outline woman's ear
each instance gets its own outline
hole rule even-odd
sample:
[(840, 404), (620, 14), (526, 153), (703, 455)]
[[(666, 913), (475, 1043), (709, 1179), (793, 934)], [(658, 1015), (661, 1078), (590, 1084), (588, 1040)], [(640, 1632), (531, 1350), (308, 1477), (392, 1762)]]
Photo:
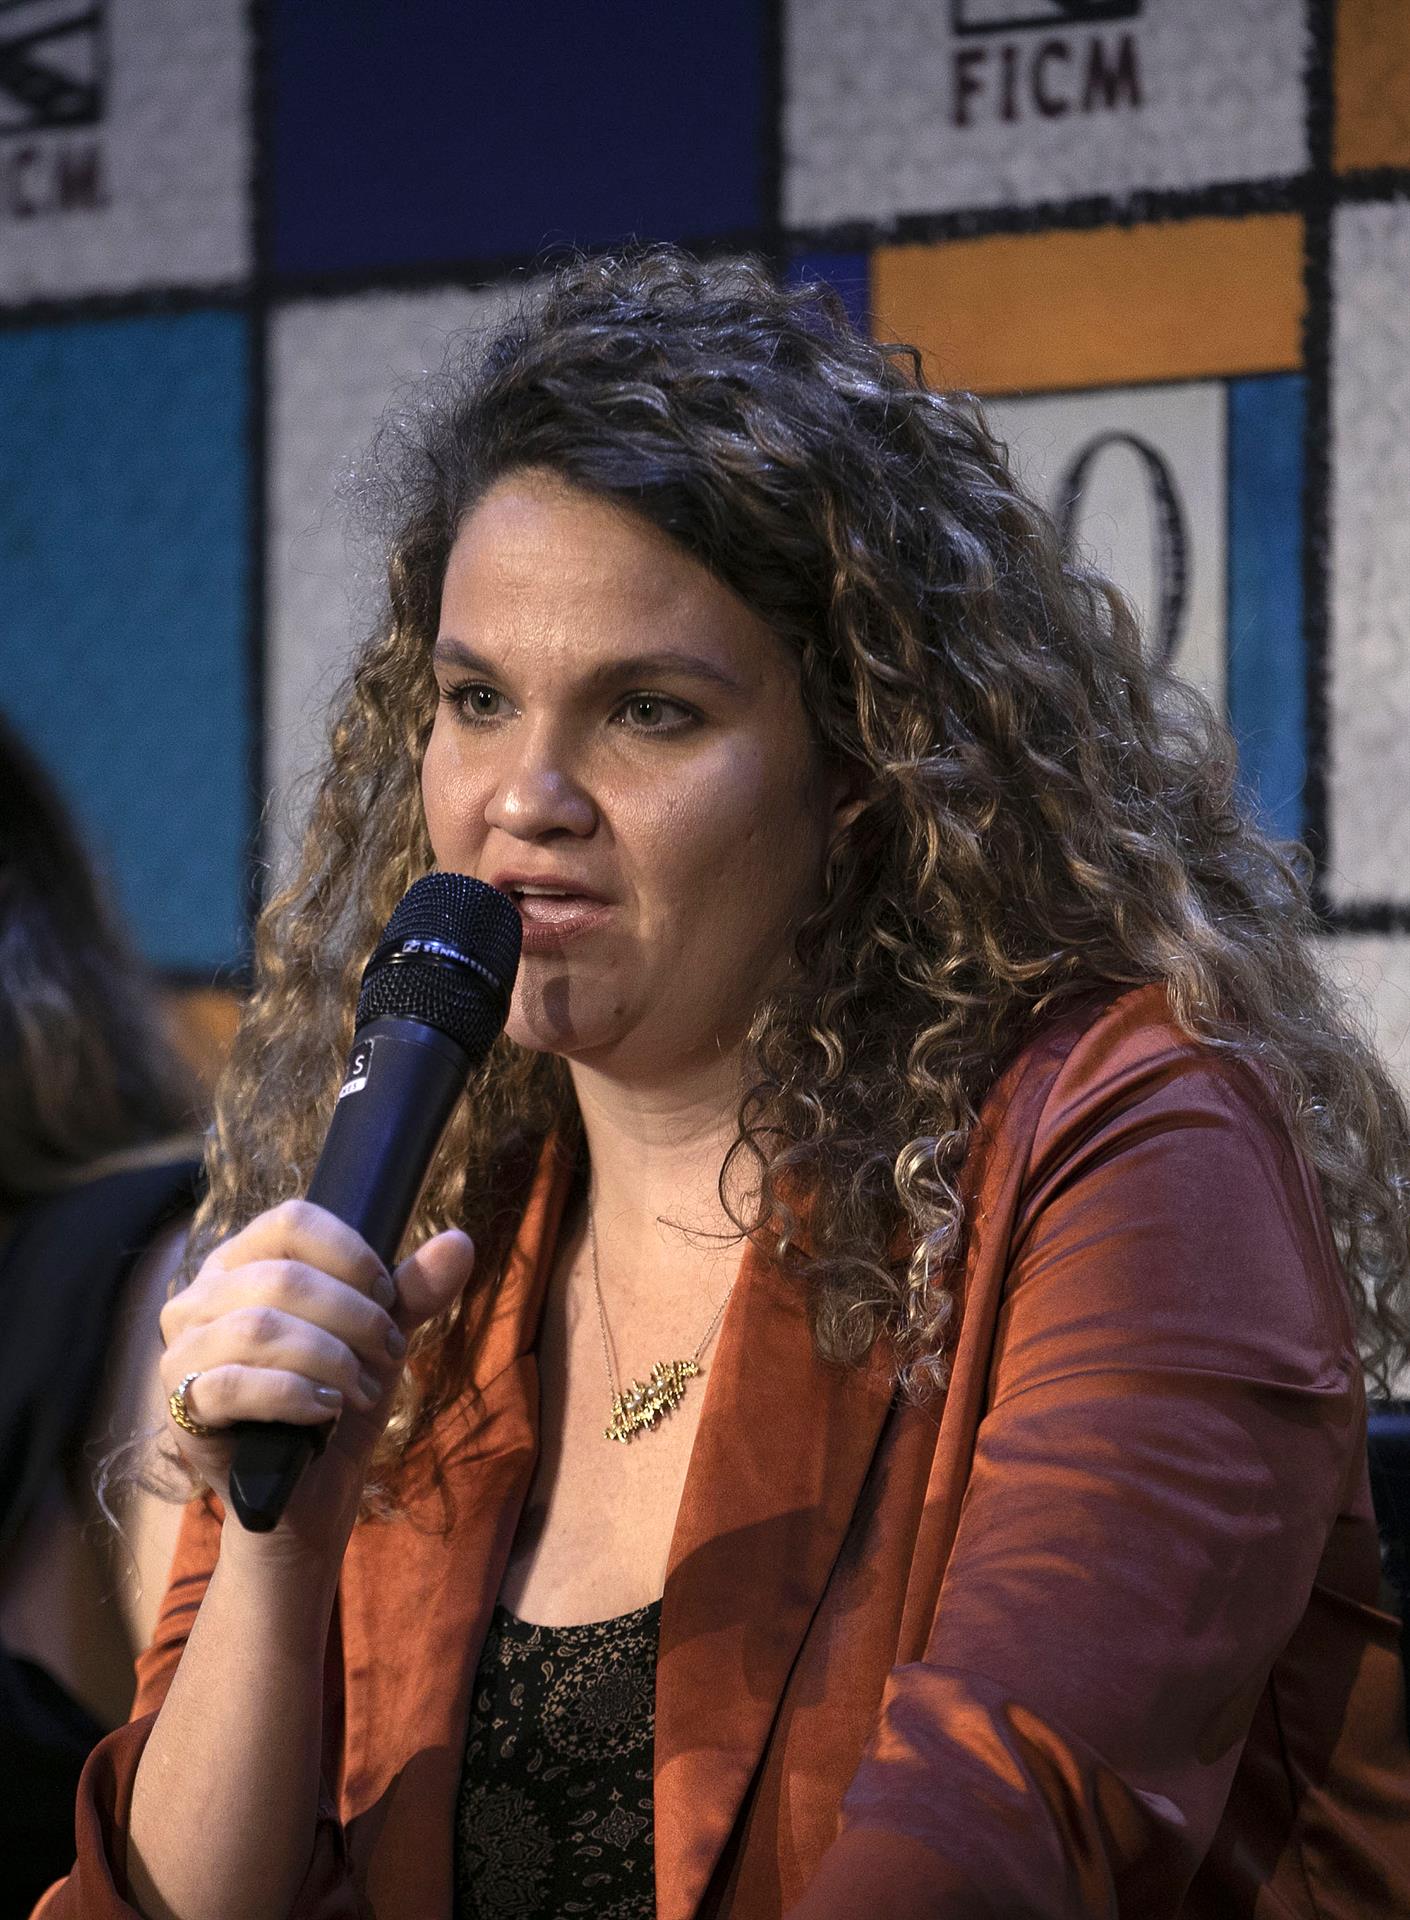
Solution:
[(847, 760), (836, 763), (829, 775), (829, 792), (832, 834), (834, 841), (851, 825), (867, 804), (871, 786), (869, 771), (859, 761)]

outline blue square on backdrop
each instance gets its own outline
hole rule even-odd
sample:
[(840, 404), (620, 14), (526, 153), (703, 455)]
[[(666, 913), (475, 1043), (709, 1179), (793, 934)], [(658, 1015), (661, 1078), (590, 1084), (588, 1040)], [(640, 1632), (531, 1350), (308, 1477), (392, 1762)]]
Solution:
[(711, 6), (676, 8), (625, 0), (611, 7), (506, 4), (506, 0), (454, 7), (437, 0), (274, 0), (269, 17), (271, 250), (277, 271), (300, 274), (530, 256), (547, 245), (598, 245), (631, 237), (695, 241), (750, 232), (765, 218), (765, 31), (763, 0), (715, 0)]
[(1300, 838), (1304, 829), (1304, 792), (1307, 769), (1307, 677), (1302, 579), (1305, 377), (1298, 373), (1232, 379), (1228, 384), (1228, 703), (1230, 724), (1238, 743), (1241, 780), (1265, 827), (1283, 838)]
[(252, 821), (248, 758), (251, 729), (247, 675), (246, 331), (241, 315), (212, 311), (0, 331), (0, 703), (51, 770), (74, 808), (87, 843), (110, 880), (140, 951), (166, 971), (206, 973), (239, 957), (244, 945), (245, 860)]

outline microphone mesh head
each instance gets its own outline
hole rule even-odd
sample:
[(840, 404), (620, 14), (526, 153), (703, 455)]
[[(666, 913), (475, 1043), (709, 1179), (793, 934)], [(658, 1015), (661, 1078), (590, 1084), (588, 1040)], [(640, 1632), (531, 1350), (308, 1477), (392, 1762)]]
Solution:
[(497, 889), (464, 875), (436, 872), (414, 883), (395, 909), (365, 971), (356, 1013), (356, 1026), (381, 1016), (412, 1018), (436, 1028), (464, 1048), (475, 1064), (484, 1058), (504, 1025), (519, 959), (523, 923), (513, 902)]

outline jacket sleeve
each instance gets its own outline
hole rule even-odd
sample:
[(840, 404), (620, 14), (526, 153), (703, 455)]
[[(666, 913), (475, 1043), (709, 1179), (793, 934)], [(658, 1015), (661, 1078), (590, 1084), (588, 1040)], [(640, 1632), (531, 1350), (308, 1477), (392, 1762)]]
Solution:
[[(100, 1742), (89, 1757), (80, 1780), (75, 1816), (76, 1862), (68, 1877), (48, 1890), (35, 1909), (31, 1920), (143, 1920), (128, 1898), (127, 1833), (134, 1782), (144, 1746), (164, 1700), (218, 1558), (222, 1522), (220, 1504), (209, 1498), (191, 1502), (185, 1511), (166, 1591), (151, 1644), (136, 1662), (137, 1688), (130, 1721)], [(361, 1920), (366, 1910), (353, 1890), (344, 1855), (342, 1830), (330, 1806), (322, 1808), (310, 1870), (289, 1920)]]
[(863, 1910), (883, 1885), (888, 1914), (947, 1920), (1021, 1914), (1043, 1920), (1173, 1916), (1215, 1833), (1269, 1668), (1299, 1622), (1350, 1475), (1358, 1468), (1365, 1404), (1344, 1286), (1312, 1175), (1249, 1069), (1162, 1028), (1160, 1042), (1116, 1043), (1098, 1022), (1059, 1070), (1038, 1124), (995, 1333), (987, 1406), (924, 1660), (892, 1670), (871, 1745), (844, 1801), (842, 1830), (788, 1920), (831, 1920)]

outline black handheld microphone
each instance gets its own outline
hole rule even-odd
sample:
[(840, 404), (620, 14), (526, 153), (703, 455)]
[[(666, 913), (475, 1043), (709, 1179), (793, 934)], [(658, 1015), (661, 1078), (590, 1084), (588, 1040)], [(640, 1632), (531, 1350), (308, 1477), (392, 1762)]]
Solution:
[[(522, 922), (507, 895), (467, 876), (437, 872), (414, 883), (395, 910), (363, 973), (352, 1048), (327, 1136), (306, 1196), (357, 1230), (390, 1268), (449, 1114), (505, 1024), (520, 953)], [(240, 1422), (230, 1474), (231, 1502), (242, 1525), (262, 1533), (275, 1527), (306, 1464), (321, 1451), (330, 1429), (282, 1423)]]

